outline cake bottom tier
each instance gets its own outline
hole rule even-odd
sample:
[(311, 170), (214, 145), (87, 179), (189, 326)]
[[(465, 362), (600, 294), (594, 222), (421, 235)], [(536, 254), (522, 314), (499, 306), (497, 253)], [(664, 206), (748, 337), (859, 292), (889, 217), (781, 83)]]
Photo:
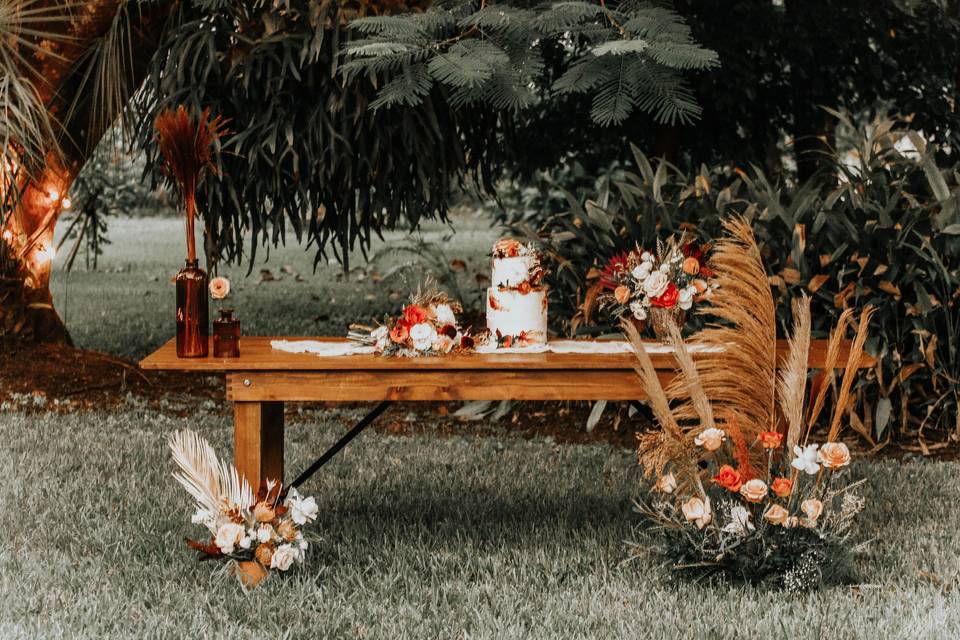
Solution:
[(547, 343), (547, 333), (548, 305), (546, 291), (541, 290), (525, 293), (509, 290), (503, 291), (491, 286), (487, 291), (486, 319), (488, 329), (493, 336), (499, 331), (500, 335), (517, 337), (523, 334), (530, 343)]

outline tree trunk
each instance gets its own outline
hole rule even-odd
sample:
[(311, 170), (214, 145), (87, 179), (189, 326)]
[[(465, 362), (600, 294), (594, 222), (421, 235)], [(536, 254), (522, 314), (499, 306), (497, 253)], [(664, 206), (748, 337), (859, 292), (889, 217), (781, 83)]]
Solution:
[[(50, 290), (54, 229), (63, 209), (63, 202), (74, 180), (104, 134), (104, 124), (112, 118), (90, 118), (96, 109), (101, 109), (86, 70), (79, 63), (85, 59), (89, 51), (111, 28), (121, 5), (120, 0), (87, 0), (71, 21), (61, 21), (43, 27), (58, 30), (63, 37), (53, 42), (35, 36), (32, 46), (21, 51), (24, 76), (43, 78), (43, 82), (35, 82), (37, 93), (47, 108), (50, 118), (62, 128), (61, 150), (49, 152), (42, 169), (20, 184), (21, 192), (13, 212), (3, 220), (0, 254), (0, 337), (20, 340), (71, 344), (69, 333), (54, 307)], [(135, 59), (116, 81), (127, 84), (131, 91), (142, 82), (152, 54), (156, 50), (165, 20), (173, 5), (165, 1), (129, 9), (129, 45)]]

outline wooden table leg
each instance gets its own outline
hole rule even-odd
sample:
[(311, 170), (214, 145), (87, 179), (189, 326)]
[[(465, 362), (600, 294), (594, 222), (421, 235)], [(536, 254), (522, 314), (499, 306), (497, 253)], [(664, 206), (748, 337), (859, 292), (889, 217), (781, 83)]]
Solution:
[(239, 472), (247, 478), (255, 493), (264, 479), (283, 481), (284, 457), (284, 402), (253, 402), (239, 401), (234, 403), (235, 435), (235, 464)]

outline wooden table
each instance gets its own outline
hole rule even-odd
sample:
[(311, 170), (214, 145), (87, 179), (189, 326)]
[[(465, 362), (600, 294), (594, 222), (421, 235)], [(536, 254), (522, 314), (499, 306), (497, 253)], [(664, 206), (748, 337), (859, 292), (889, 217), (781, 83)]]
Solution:
[[(139, 364), (145, 370), (176, 370), (225, 374), (227, 399), (234, 403), (235, 465), (256, 488), (264, 478), (283, 480), (284, 401), (380, 402), (379, 406), (290, 485), (297, 486), (375, 419), (392, 401), (549, 400), (587, 400), (638, 401), (645, 395), (634, 371), (635, 357), (631, 354), (560, 354), (556, 353), (451, 355), (443, 357), (387, 358), (370, 355), (353, 355), (336, 357), (289, 353), (272, 349), (270, 342), (277, 338), (246, 336), (241, 339), (241, 357), (177, 359), (173, 338)], [(671, 353), (652, 354), (652, 360), (665, 382), (674, 376), (674, 360)], [(826, 341), (812, 341), (808, 366), (821, 369), (825, 361)], [(844, 345), (838, 363), (845, 367), (850, 344)], [(873, 359), (864, 355), (859, 366), (872, 366)], [(787, 353), (787, 343), (777, 343), (781, 357)], [(335, 338), (311, 338), (326, 341), (343, 341)]]

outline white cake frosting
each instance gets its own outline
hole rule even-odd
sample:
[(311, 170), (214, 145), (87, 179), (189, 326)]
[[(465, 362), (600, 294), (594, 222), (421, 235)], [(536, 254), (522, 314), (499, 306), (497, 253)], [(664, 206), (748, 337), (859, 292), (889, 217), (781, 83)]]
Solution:
[(512, 290), (500, 290), (495, 287), (489, 287), (487, 293), (488, 298), (487, 311), (487, 326), (492, 336), (508, 336), (517, 337), (524, 335), (529, 343), (546, 343), (547, 335), (547, 295), (545, 290), (536, 290), (524, 293)]
[(539, 265), (536, 256), (519, 256), (517, 257), (495, 258), (493, 264), (491, 281), (494, 287), (505, 288), (515, 288), (522, 283), (528, 280), (534, 270)]
[(491, 284), (487, 291), (487, 327), (493, 339), (509, 337), (516, 339), (523, 337), (525, 344), (544, 344), (547, 340), (547, 330), (548, 306), (546, 289), (541, 284), (542, 272), (538, 258), (532, 245), (523, 245), (511, 240), (500, 240), (494, 250)]

